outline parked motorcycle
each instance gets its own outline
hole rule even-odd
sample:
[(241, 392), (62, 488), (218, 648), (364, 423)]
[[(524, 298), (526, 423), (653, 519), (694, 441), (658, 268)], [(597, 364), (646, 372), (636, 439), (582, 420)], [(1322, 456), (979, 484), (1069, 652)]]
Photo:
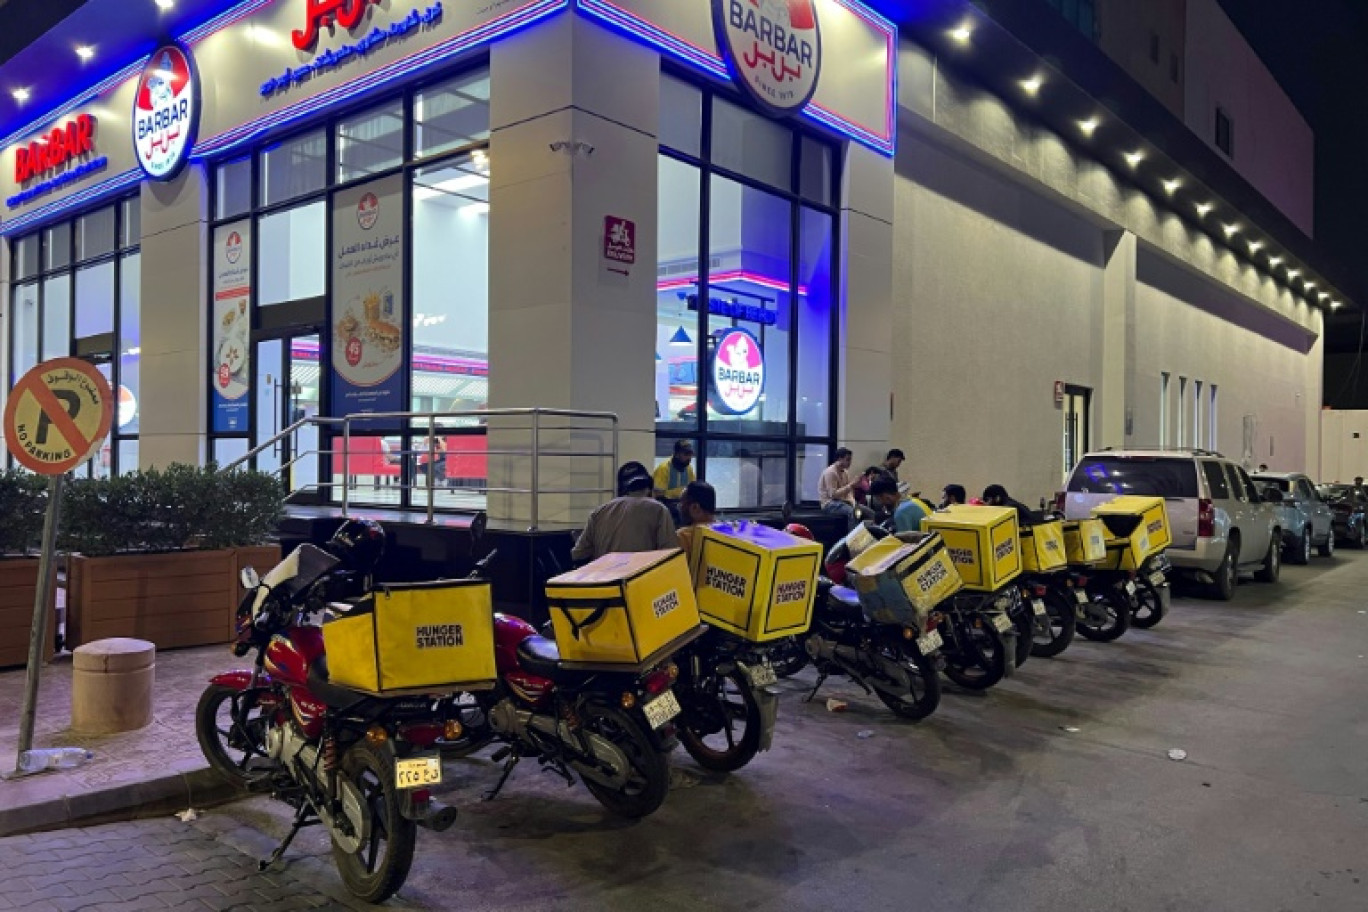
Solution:
[(320, 626), (323, 610), (344, 588), (368, 581), (383, 552), (384, 531), (374, 522), (350, 520), (337, 532), (326, 551), (305, 543), (261, 579), (252, 568), (243, 569), (242, 582), (247, 592), (237, 612), (236, 656), (257, 650), (254, 668), (215, 675), (200, 699), (195, 718), (196, 735), (210, 766), (242, 787), (268, 792), (296, 810), (290, 831), (261, 869), (280, 859), (302, 827), (321, 823), (331, 836), (334, 861), (348, 890), (366, 902), (381, 902), (402, 887), (412, 862), (418, 825), (440, 832), (454, 824), (456, 812), (433, 799), (427, 787), (441, 782), (441, 763), (434, 748), (444, 739), (459, 737), (461, 726), (449, 696), (384, 697), (330, 684)]
[(680, 672), (675, 688), (682, 710), (676, 724), (680, 742), (693, 759), (706, 769), (722, 772), (736, 771), (751, 761), (758, 752), (770, 749), (777, 714), (778, 696), (772, 689), (777, 680), (767, 644), (758, 644), (711, 627), (706, 633), (674, 656)]
[(1147, 558), (1134, 578), (1136, 590), (1133, 596), (1132, 623), (1138, 628), (1149, 629), (1158, 625), (1167, 614), (1171, 603), (1171, 589), (1169, 581), (1171, 565), (1164, 551)]
[(1029, 634), (1023, 634), (1022, 639), (1029, 643), (1030, 653), (1033, 657), (1047, 658), (1057, 656), (1067, 649), (1074, 639), (1077, 625), (1077, 611), (1073, 586), (1067, 571), (1047, 574), (1034, 574), (1023, 578), (1020, 585), (1022, 601), (1030, 605), (1032, 622)]
[(943, 641), (944, 668), (946, 676), (962, 687), (978, 690), (988, 689), (1014, 673), (1017, 664), (1019, 628), (1017, 618), (1021, 613), (1019, 589), (1013, 584), (997, 592), (985, 593), (963, 590), (934, 610), (932, 616)]
[(1088, 567), (1073, 568), (1075, 587), (1085, 593), (1086, 600), (1078, 601), (1077, 629), (1084, 637), (1097, 642), (1109, 642), (1118, 639), (1129, 629), (1134, 609), (1133, 598), (1137, 591), (1133, 571)]

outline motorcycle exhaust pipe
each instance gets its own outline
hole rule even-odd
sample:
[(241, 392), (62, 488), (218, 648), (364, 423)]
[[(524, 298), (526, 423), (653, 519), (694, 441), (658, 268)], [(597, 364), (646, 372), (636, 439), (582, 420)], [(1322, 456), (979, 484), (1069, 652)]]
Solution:
[(420, 826), (437, 833), (447, 831), (456, 821), (458, 813), (457, 808), (442, 803), (434, 799), (429, 799), (423, 806), (416, 808), (406, 808), (404, 816), (412, 820)]

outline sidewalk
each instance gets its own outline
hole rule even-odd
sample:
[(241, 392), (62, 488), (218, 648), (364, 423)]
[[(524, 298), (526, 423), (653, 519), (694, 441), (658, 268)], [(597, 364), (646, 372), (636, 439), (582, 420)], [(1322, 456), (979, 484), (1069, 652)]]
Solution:
[[(0, 836), (169, 813), (192, 806), (202, 807), (229, 799), (234, 791), (209, 769), (196, 740), (193, 724), (195, 706), (210, 676), (225, 669), (246, 666), (225, 645), (157, 653), (153, 723), (142, 730), (114, 735), (80, 736), (70, 732), (72, 667), (69, 653), (43, 667), (34, 738), (34, 747), (83, 746), (95, 755), (81, 768), (0, 781)], [(10, 773), (15, 767), (25, 670), (0, 671), (0, 773)]]

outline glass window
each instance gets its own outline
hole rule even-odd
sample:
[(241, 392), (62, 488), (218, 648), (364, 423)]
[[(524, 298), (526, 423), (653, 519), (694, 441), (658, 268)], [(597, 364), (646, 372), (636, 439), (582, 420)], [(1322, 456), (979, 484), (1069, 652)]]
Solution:
[(39, 272), (39, 252), (40, 240), (39, 235), (35, 233), (19, 239), (14, 245), (14, 262), (15, 278), (20, 280), (32, 277)]
[(1244, 498), (1252, 502), (1257, 502), (1259, 498), (1257, 491), (1251, 479), (1242, 467), (1237, 466), (1233, 466), (1232, 470), (1238, 478), (1239, 483), (1243, 486), (1245, 493)]
[(423, 157), (463, 147), (489, 139), (490, 131), (489, 94), (489, 72), (482, 71), (453, 79), (419, 91), (415, 99), (415, 142), (417, 157)]
[(141, 212), (140, 197), (136, 195), (120, 202), (121, 211), (120, 246), (124, 248), (140, 245), (141, 231), (140, 218)]
[(782, 126), (759, 115), (720, 99), (714, 99), (711, 158), (716, 165), (786, 190), (792, 187), (792, 133)]
[(326, 186), (326, 136), (321, 130), (268, 146), (261, 154), (261, 203), (266, 207), (321, 190)]
[(659, 141), (661, 145), (697, 157), (702, 157), (702, 92), (692, 85), (662, 74), (660, 84), (660, 112)]
[[(720, 509), (752, 509), (782, 506), (787, 498), (787, 479), (788, 447), (784, 440), (746, 441), (712, 440), (707, 444), (706, 474), (708, 482), (714, 486), (717, 494), (717, 504)], [(657, 456), (667, 458), (673, 442), (661, 439), (657, 444)]]
[(799, 447), (797, 471), (799, 501), (805, 503), (816, 503), (820, 502), (819, 491), (820, 477), (829, 464), (828, 459), (829, 448), (826, 444), (806, 443)]
[[(484, 407), (488, 396), (488, 321), (489, 157), (482, 149), (477, 152), (418, 170), (413, 176), (412, 199), (413, 240), (412, 281), (414, 357), (412, 383), (415, 410), (458, 411)], [(460, 276), (460, 283), (452, 282), (453, 275)]]
[(249, 441), (244, 438), (221, 438), (214, 441), (213, 446), (213, 461), (220, 467), (229, 465), (246, 456), (250, 450)]
[(75, 339), (81, 339), (114, 332), (114, 300), (115, 296), (114, 277), (114, 263), (110, 261), (78, 269), (75, 275)]
[[(722, 431), (762, 435), (788, 434), (789, 346), (793, 311), (790, 293), (791, 204), (775, 196), (714, 175), (711, 186), (709, 305), (707, 349), (709, 421)], [(715, 358), (725, 366), (715, 371), (711, 366)]]
[(657, 430), (689, 432), (697, 427), (699, 320), (697, 311), (699, 254), (699, 228), (701, 203), (700, 174), (696, 167), (662, 156), (658, 160), (659, 178), (656, 359), (655, 388)]
[[(118, 431), (121, 435), (136, 435), (139, 430), (140, 392), (140, 253), (123, 256), (120, 272), (120, 333), (119, 348), (121, 360), (121, 383), (127, 392), (128, 403), (125, 405), (124, 390), (120, 391)], [(136, 466), (136, 451), (132, 462), (125, 461), (120, 449), (120, 471)]]
[(337, 175), (339, 183), (365, 177), (396, 167), (403, 162), (404, 109), (402, 99), (392, 102), (340, 121), (337, 126)]
[(798, 425), (795, 432), (798, 436), (821, 437), (831, 433), (830, 387), (832, 352), (832, 309), (834, 228), (832, 215), (807, 208), (801, 211), (797, 308), (796, 320), (798, 329), (797, 412)]
[(216, 217), (220, 219), (230, 218), (249, 211), (251, 207), (251, 156), (231, 161), (218, 166), (215, 170), (215, 185)]
[(322, 296), (326, 291), (326, 202), (320, 200), (313, 203), (261, 217), (258, 223), (259, 239), (258, 304), (262, 306)]
[(121, 439), (118, 444), (118, 474), (125, 475), (138, 471), (139, 467), (138, 460), (139, 443), (137, 439)]
[(78, 262), (86, 260), (110, 253), (115, 249), (115, 208), (110, 206), (79, 218), (76, 224), (76, 257)]
[(1116, 494), (1173, 497), (1198, 497), (1196, 473), (1193, 459), (1157, 458), (1126, 458), (1110, 456), (1095, 456), (1083, 460), (1070, 479), (1068, 487), (1069, 492), (1096, 494)]
[(39, 326), (38, 287), (35, 282), (15, 287), (13, 294), (13, 369), (12, 378), (16, 380), (39, 362)]
[(824, 205), (831, 205), (833, 167), (831, 146), (803, 136), (800, 169), (800, 192), (805, 198)]
[(44, 230), (44, 271), (69, 266), (71, 261), (71, 222), (64, 222)]
[(1202, 461), (1201, 465), (1206, 479), (1210, 497), (1217, 500), (1223, 500), (1230, 498), (1230, 489), (1222, 466), (1219, 462)]
[(70, 355), (70, 306), (71, 280), (70, 275), (65, 273), (46, 279), (43, 284), (42, 348), (42, 360)]

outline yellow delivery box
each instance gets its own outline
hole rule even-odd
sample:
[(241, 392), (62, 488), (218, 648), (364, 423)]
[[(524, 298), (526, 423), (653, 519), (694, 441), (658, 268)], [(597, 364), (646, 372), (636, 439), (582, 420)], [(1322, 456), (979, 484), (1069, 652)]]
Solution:
[(922, 530), (939, 532), (967, 589), (985, 592), (995, 591), (1021, 574), (1023, 565), (1019, 536), (1017, 514), (1014, 509), (984, 506), (953, 505), (922, 519)]
[(1101, 563), (1107, 557), (1105, 524), (1098, 518), (1063, 522), (1063, 527), (1066, 555), (1069, 564), (1080, 565), (1089, 565)]
[(1171, 542), (1171, 533), (1164, 500), (1160, 497), (1153, 497), (1128, 495), (1118, 497), (1092, 508), (1093, 516), (1103, 522), (1107, 531), (1107, 556), (1103, 565), (1116, 569), (1138, 569), (1146, 559), (1168, 547)]
[(567, 664), (589, 666), (645, 666), (662, 660), (702, 630), (686, 557), (679, 549), (647, 552), (608, 554), (579, 569), (549, 580), (545, 590), (561, 659)]
[(701, 617), (708, 623), (756, 642), (763, 642), (803, 632), (809, 627), (816, 593), (816, 582), (823, 553), (821, 544), (755, 523), (721, 523), (699, 529), (694, 537), (692, 561), (696, 596)]
[(462, 580), (388, 585), (361, 599), (329, 607), (322, 629), (331, 683), (373, 693), (415, 690), (434, 691), (488, 689), (496, 680), (491, 587), (487, 581)]
[(846, 569), (851, 585), (859, 595), (862, 607), (874, 621), (887, 624), (915, 625), (920, 633), (926, 631), (926, 617), (932, 609), (964, 586), (940, 534), (904, 533), (896, 537), (885, 538), (848, 563)]
[(1050, 573), (1064, 568), (1067, 564), (1063, 526), (1062, 522), (1052, 521), (1025, 527), (1020, 530), (1020, 539), (1023, 555), (1023, 566), (1026, 573)]
[(844, 538), (835, 544), (832, 549), (833, 554), (838, 554), (843, 547), (849, 560), (858, 556), (881, 540), (870, 531), (869, 523), (860, 523)]

